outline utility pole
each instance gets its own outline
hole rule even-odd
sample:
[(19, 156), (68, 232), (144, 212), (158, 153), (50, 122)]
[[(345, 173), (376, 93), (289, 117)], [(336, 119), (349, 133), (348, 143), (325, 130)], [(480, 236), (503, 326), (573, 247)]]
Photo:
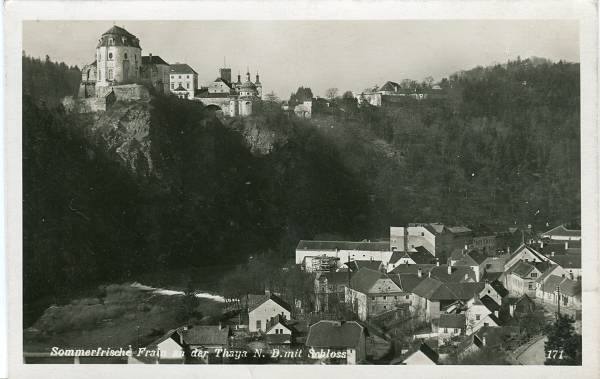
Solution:
[(558, 303), (557, 318), (561, 317), (560, 316), (560, 300), (561, 302), (560, 295), (560, 286), (558, 285), (556, 286), (557, 294), (557, 305)]

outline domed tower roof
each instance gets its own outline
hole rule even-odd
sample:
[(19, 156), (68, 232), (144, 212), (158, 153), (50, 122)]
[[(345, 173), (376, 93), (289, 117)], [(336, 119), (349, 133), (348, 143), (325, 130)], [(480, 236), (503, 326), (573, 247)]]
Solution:
[(242, 89), (251, 90), (256, 90), (256, 85), (250, 81), (248, 80), (242, 84), (240, 88)]
[(121, 27), (114, 25), (110, 29), (103, 33), (100, 39), (97, 47), (106, 46), (129, 46), (133, 47), (140, 48), (139, 39), (130, 33), (125, 29)]

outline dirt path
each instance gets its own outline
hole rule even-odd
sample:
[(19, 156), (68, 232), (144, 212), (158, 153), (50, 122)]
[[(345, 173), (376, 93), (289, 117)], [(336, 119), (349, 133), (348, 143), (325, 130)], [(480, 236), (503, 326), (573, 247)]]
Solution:
[(544, 347), (546, 340), (546, 336), (540, 336), (532, 343), (517, 355), (516, 359), (520, 364), (525, 365), (543, 365), (545, 360), (545, 352)]

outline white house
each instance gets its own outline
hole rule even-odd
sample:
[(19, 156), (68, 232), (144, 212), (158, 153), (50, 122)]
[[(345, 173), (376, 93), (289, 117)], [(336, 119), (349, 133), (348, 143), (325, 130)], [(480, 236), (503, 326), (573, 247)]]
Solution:
[(309, 358), (327, 361), (334, 361), (343, 362), (347, 364), (356, 364), (365, 360), (366, 356), (366, 341), (364, 328), (358, 323), (354, 321), (343, 321), (321, 320), (310, 326), (307, 338), (305, 344), (309, 349)]
[(541, 238), (553, 240), (566, 241), (581, 241), (581, 230), (567, 229), (564, 225), (560, 225), (556, 227), (542, 234), (541, 233)]
[(266, 332), (269, 321), (274, 317), (281, 316), (289, 320), (291, 316), (292, 307), (277, 296), (274, 295), (267, 292), (264, 296), (251, 304), (249, 304), (248, 312), (249, 318), (249, 332)]
[(170, 82), (170, 90), (179, 96), (188, 99), (194, 99), (195, 91), (198, 87), (198, 75), (188, 64), (177, 63), (170, 66), (169, 76)]
[(352, 260), (370, 260), (381, 261), (387, 264), (391, 255), (389, 242), (376, 242), (362, 241), (358, 242), (344, 241), (322, 241), (300, 240), (296, 248), (295, 261), (298, 265), (302, 264), (306, 257), (324, 256), (336, 258), (339, 266)]

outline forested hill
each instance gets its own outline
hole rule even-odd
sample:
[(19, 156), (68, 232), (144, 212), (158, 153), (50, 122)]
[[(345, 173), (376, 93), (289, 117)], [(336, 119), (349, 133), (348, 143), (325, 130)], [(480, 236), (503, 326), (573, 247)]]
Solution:
[(267, 153), (256, 154), (247, 137), (246, 123), (223, 124), (199, 103), (159, 96), (148, 103), (119, 104), (103, 115), (73, 116), (49, 106), (77, 89), (71, 84), (51, 89), (31, 84), (30, 72), (42, 78), (74, 76), (68, 66), (34, 62), (35, 70), (24, 71), (23, 128), (24, 306), (39, 297), (65, 295), (86, 283), (128, 280), (143, 272), (243, 262), (249, 256), (269, 251), (281, 259), (291, 259), (296, 241), (327, 233), (341, 238), (358, 239), (386, 236), (389, 225), (423, 221), (469, 224), (484, 222), (540, 226), (579, 219), (579, 64), (518, 62), (456, 74), (444, 82), (450, 96), (442, 100), (409, 101), (395, 107), (357, 108), (354, 103), (340, 98), (328, 114), (316, 114), (311, 122), (285, 116), (277, 105), (249, 121), (258, 130), (282, 135)]
[[(553, 63), (536, 59), (509, 62), (503, 65), (475, 69), (458, 73), (443, 81), (449, 98), (437, 100), (409, 100), (391, 107), (357, 109), (345, 99), (337, 100), (346, 111), (338, 118), (343, 127), (331, 129), (323, 128), (322, 135), (339, 150), (343, 163), (357, 176), (363, 179), (370, 193), (370, 232), (381, 233), (388, 225), (425, 220), (457, 224), (497, 223), (507, 225), (531, 225), (539, 231), (549, 225), (580, 220), (580, 154), (579, 63)], [(380, 159), (384, 153), (391, 159)]]
[(31, 97), (38, 105), (51, 108), (57, 107), (62, 97), (76, 94), (81, 77), (81, 74), (77, 66), (71, 67), (62, 62), (60, 63), (52, 62), (47, 55), (43, 60), (37, 58), (29, 57), (23, 53), (22, 60), (22, 86), (23, 94)]

